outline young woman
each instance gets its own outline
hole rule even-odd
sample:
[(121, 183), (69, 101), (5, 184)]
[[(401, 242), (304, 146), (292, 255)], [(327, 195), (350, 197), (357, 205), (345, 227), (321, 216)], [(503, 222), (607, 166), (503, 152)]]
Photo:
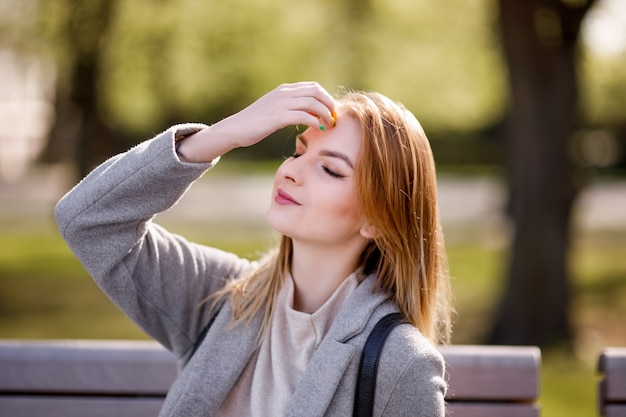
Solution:
[[(435, 168), (427, 138), (415, 117), (402, 106), (377, 93), (349, 93), (336, 100), (315, 82), (283, 84), (240, 112), (211, 126), (189, 124), (176, 126), (100, 165), (57, 204), (55, 215), (64, 238), (105, 293), (145, 331), (178, 357), (182, 368), (163, 405), (161, 416), (349, 416), (352, 412), (359, 361), (366, 338), (380, 317), (398, 310), (412, 325), (397, 326), (386, 341), (379, 364), (374, 405), (374, 416), (444, 416), (444, 363), (434, 344), (447, 340), (450, 329), (449, 280), (437, 205)], [(292, 124), (309, 126), (296, 138), (295, 153), (277, 169), (266, 221), (282, 236), (278, 248), (259, 261), (249, 261), (225, 252), (186, 241), (155, 224), (152, 217), (174, 205), (190, 185), (232, 148), (255, 145), (274, 131)], [(212, 322), (207, 335), (199, 337), (208, 322)], [(206, 196), (208, 205), (217, 196)]]

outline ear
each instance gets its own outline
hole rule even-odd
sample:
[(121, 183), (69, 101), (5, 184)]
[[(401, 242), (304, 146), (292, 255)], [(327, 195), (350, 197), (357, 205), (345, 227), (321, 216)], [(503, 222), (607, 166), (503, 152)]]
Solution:
[(375, 236), (375, 232), (374, 228), (367, 223), (366, 223), (361, 227), (360, 232), (361, 236), (362, 236), (367, 239), (373, 239)]

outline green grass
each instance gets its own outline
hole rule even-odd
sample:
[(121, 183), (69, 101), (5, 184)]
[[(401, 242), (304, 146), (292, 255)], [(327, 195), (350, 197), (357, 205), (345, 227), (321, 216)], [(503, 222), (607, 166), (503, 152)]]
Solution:
[[(111, 338), (147, 338), (130, 320), (125, 317), (99, 289), (62, 239), (54, 230), (41, 234), (0, 234), (0, 338), (88, 338), (104, 339)], [(222, 240), (209, 243), (245, 256), (254, 256), (264, 250), (266, 243), (235, 239), (228, 237)]]
[[(47, 338), (142, 339), (146, 338), (100, 291), (54, 229), (41, 228), (39, 232), (0, 234), (0, 338), (43, 339)], [(554, 417), (595, 415), (597, 376), (595, 372), (595, 359), (602, 346), (624, 344), (626, 340), (623, 318), (626, 314), (626, 238), (618, 236), (601, 236), (578, 241), (573, 245), (572, 268), (574, 272), (573, 318), (577, 333), (576, 354), (555, 350), (542, 352), (543, 362), (540, 401), (543, 415)], [(458, 312), (453, 343), (481, 343), (488, 326), (500, 289), (505, 263), (505, 251), (498, 249), (467, 245), (448, 247), (449, 259)], [(269, 245), (262, 232), (252, 238), (244, 233), (233, 233), (216, 240), (205, 242), (248, 257), (261, 252)]]
[[(576, 333), (574, 354), (557, 348), (542, 351), (541, 397), (542, 416), (563, 417), (597, 415), (597, 384), (600, 377), (595, 370), (598, 352), (605, 346), (626, 346), (626, 327), (622, 324), (626, 313), (626, 240), (624, 236), (605, 234), (580, 238), (572, 245), (571, 264), (573, 283), (572, 318)], [(489, 320), (501, 288), (500, 279), (505, 269), (506, 253), (501, 250), (472, 246), (461, 246), (448, 249), (458, 314), (453, 342), (458, 343), (481, 343), (488, 328)]]
[(542, 357), (543, 365), (541, 379), (541, 407), (543, 416), (556, 417), (585, 417), (598, 415), (597, 410), (597, 386), (599, 378), (595, 371), (595, 364), (588, 359), (584, 360), (562, 352), (557, 349), (553, 351), (542, 351)]
[(501, 251), (477, 246), (463, 245), (448, 247), (448, 254), (455, 308), (454, 328), (452, 342), (458, 344), (480, 344), (488, 331), (489, 317), (493, 310), (501, 287), (496, 284), (503, 269), (502, 262), (503, 255)]

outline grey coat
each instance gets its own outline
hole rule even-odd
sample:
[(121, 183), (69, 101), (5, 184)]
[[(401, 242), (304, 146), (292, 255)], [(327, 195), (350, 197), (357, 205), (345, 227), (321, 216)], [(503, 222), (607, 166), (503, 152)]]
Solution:
[[(186, 361), (195, 341), (213, 313), (201, 301), (224, 284), (225, 280), (240, 276), (254, 267), (254, 263), (223, 251), (189, 242), (152, 222), (154, 216), (176, 204), (188, 187), (213, 165), (181, 163), (173, 150), (174, 135), (190, 134), (204, 126), (188, 124), (173, 127), (123, 154), (113, 157), (94, 170), (58, 203), (55, 214), (60, 231), (74, 252), (105, 293), (141, 328), (177, 356), (181, 364)], [(371, 329), (380, 317), (398, 309), (383, 293), (371, 291), (376, 277), (372, 275), (366, 278), (348, 298), (319, 347), (287, 406), (286, 416), (349, 416), (352, 412), (357, 370), (363, 345)], [(220, 311), (210, 331), (171, 388), (160, 416), (213, 416), (250, 359), (262, 318), (260, 314), (247, 326), (228, 327), (232, 307), (227, 303)], [(396, 328), (387, 341), (380, 360), (374, 416), (444, 416), (445, 383), (443, 357), (413, 326), (403, 325)], [(212, 202), (208, 195), (206, 205)]]

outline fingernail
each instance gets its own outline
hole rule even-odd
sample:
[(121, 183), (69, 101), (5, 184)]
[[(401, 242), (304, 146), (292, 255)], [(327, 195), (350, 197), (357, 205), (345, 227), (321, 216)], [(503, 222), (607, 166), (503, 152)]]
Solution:
[(320, 130), (324, 131), (326, 129), (324, 125), (322, 124), (319, 125)]

